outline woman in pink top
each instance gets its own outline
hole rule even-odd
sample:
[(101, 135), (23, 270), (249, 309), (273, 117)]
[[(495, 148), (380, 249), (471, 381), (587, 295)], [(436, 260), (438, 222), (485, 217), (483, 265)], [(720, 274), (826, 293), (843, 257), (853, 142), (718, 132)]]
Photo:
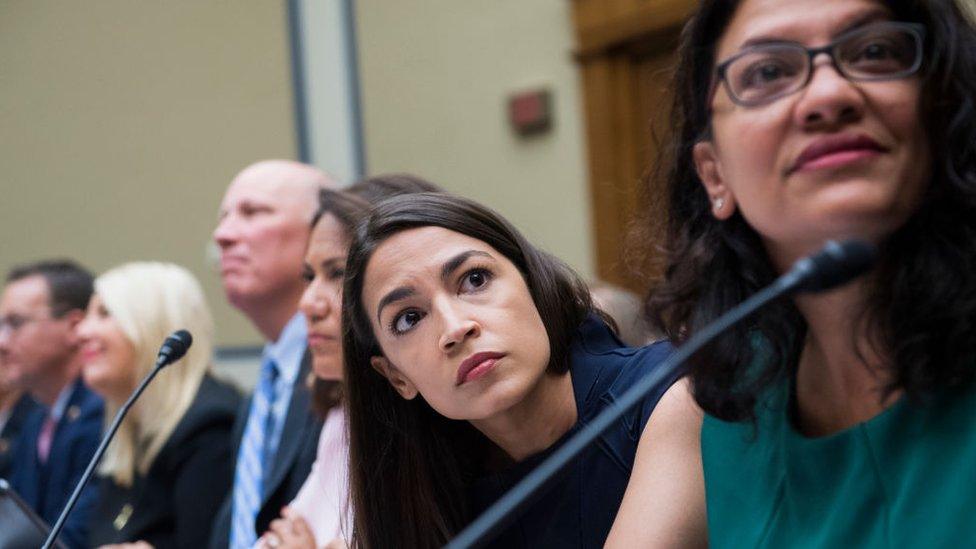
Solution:
[(293, 548), (344, 547), (352, 532), (352, 512), (349, 501), (348, 482), (348, 442), (346, 418), (340, 402), (342, 373), (341, 328), (341, 296), (346, 257), (352, 231), (370, 208), (370, 203), (401, 194), (441, 191), (436, 185), (408, 175), (387, 175), (368, 178), (349, 187), (346, 191), (322, 190), (319, 197), (319, 208), (312, 222), (312, 229), (304, 262), (303, 275), (308, 283), (299, 305), (308, 323), (308, 345), (311, 353), (314, 376), (312, 383), (313, 404), (325, 421), (319, 440), (316, 461), (307, 480), (293, 502), (282, 511), (282, 517), (271, 522), (270, 529), (257, 542), (259, 548)]

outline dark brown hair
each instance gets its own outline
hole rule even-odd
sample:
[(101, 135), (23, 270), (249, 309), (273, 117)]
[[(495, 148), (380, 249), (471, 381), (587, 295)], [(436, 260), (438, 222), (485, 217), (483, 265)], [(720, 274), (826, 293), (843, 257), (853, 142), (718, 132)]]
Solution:
[(421, 193), (381, 202), (357, 229), (348, 258), (344, 292), (343, 313), (346, 396), (350, 423), (350, 461), (352, 502), (355, 510), (354, 547), (439, 547), (468, 522), (467, 485), (480, 466), (479, 455), (485, 440), (467, 421), (450, 420), (437, 413), (419, 396), (411, 401), (400, 398), (386, 379), (371, 367), (370, 358), (382, 355), (362, 302), (365, 271), (373, 252), (389, 237), (409, 229), (430, 226), (441, 227), (485, 242), (513, 263), (521, 273), (547, 331), (551, 348), (549, 371), (566, 372), (569, 366), (569, 347), (576, 330), (591, 308), (589, 293), (580, 279), (562, 262), (532, 246), (513, 226), (493, 211), (471, 201), (446, 194)]
[[(883, 354), (891, 357), (892, 389), (903, 389), (910, 398), (919, 399), (939, 390), (960, 386), (973, 380), (976, 346), (976, 178), (976, 32), (951, 0), (884, 1), (896, 20), (923, 23), (927, 32), (923, 72), (921, 119), (926, 126), (933, 161), (931, 179), (922, 204), (913, 216), (881, 245), (880, 263), (872, 276), (871, 293), (861, 316)], [(773, 280), (776, 275), (759, 236), (738, 212), (723, 223), (711, 216), (708, 198), (694, 167), (692, 151), (696, 143), (710, 136), (710, 112), (706, 101), (714, 71), (716, 46), (740, 2), (727, 0), (704, 0), (682, 33), (678, 65), (673, 84), (672, 137), (665, 161), (668, 184), (669, 218), (665, 283), (653, 289), (647, 301), (648, 314), (675, 341), (683, 340)], [(753, 419), (756, 397), (771, 384), (795, 374), (795, 364), (806, 333), (806, 323), (790, 300), (782, 300), (723, 334), (689, 362), (695, 397), (704, 410), (726, 420)]]
[[(331, 215), (342, 225), (346, 232), (346, 237), (351, 238), (354, 227), (366, 217), (372, 204), (391, 197), (419, 192), (440, 191), (440, 186), (409, 174), (385, 174), (362, 179), (343, 190), (321, 189), (318, 196), (319, 205), (311, 223), (312, 231), (324, 215)], [(311, 383), (313, 408), (321, 417), (325, 417), (330, 409), (337, 405), (341, 397), (341, 381), (320, 379), (313, 374)]]
[(372, 205), (390, 197), (406, 194), (413, 194), (425, 192), (444, 192), (441, 187), (431, 182), (416, 176), (404, 173), (392, 173), (370, 177), (356, 182), (345, 190), (349, 193), (359, 197)]
[[(331, 215), (343, 226), (346, 238), (350, 238), (354, 227), (365, 217), (369, 210), (370, 205), (362, 199), (342, 191), (327, 189), (321, 189), (318, 196), (319, 206), (313, 218), (311, 225), (313, 231), (324, 216)], [(319, 416), (324, 418), (332, 408), (340, 403), (342, 382), (337, 380), (328, 380), (320, 378), (312, 373), (311, 378), (312, 407)]]
[(17, 266), (10, 270), (6, 279), (8, 283), (14, 282), (33, 276), (41, 276), (45, 281), (49, 290), (49, 304), (52, 316), (59, 317), (72, 310), (85, 310), (94, 291), (94, 279), (92, 274), (86, 269), (74, 261), (67, 259), (56, 259), (52, 260), (44, 260)]

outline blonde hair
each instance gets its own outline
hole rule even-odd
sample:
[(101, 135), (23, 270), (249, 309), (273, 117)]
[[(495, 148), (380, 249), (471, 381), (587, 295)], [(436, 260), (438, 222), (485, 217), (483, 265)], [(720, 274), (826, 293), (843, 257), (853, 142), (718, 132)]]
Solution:
[[(135, 352), (135, 385), (154, 368), (158, 348), (168, 335), (178, 329), (187, 329), (193, 334), (193, 344), (185, 356), (159, 373), (135, 404), (109, 447), (99, 468), (100, 474), (111, 477), (118, 485), (131, 486), (136, 472), (145, 475), (161, 449), (193, 401), (205, 374), (210, 370), (214, 335), (212, 316), (199, 283), (186, 269), (172, 264), (152, 262), (134, 262), (114, 268), (95, 279), (95, 290), (107, 310), (133, 345)], [(105, 404), (105, 420), (107, 426), (124, 402), (112, 402), (107, 400)]]

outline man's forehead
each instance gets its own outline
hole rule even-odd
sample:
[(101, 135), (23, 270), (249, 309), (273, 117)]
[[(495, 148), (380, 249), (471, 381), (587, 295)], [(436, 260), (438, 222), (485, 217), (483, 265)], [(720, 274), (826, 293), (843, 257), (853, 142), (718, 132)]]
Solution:
[(278, 206), (307, 204), (315, 195), (316, 188), (313, 184), (272, 177), (258, 177), (258, 173), (247, 177), (241, 176), (234, 180), (228, 188), (222, 203), (222, 209), (230, 209), (242, 203), (253, 202)]
[(14, 312), (14, 310), (34, 310), (47, 307), (49, 303), (50, 292), (46, 281), (41, 274), (24, 278), (7, 284), (0, 298), (0, 310), (7, 312)]

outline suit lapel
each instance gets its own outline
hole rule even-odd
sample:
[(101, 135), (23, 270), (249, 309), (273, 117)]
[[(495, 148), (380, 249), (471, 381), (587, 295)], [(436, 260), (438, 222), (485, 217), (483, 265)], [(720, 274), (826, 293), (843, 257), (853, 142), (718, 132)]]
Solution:
[(314, 424), (310, 415), (309, 392), (305, 385), (310, 367), (310, 354), (306, 348), (302, 361), (300, 370), (295, 382), (292, 393), (272, 467), (271, 474), (264, 479), (264, 496), (262, 500), (262, 507), (277, 489), (291, 468), (306, 436), (305, 432), (308, 426)]

